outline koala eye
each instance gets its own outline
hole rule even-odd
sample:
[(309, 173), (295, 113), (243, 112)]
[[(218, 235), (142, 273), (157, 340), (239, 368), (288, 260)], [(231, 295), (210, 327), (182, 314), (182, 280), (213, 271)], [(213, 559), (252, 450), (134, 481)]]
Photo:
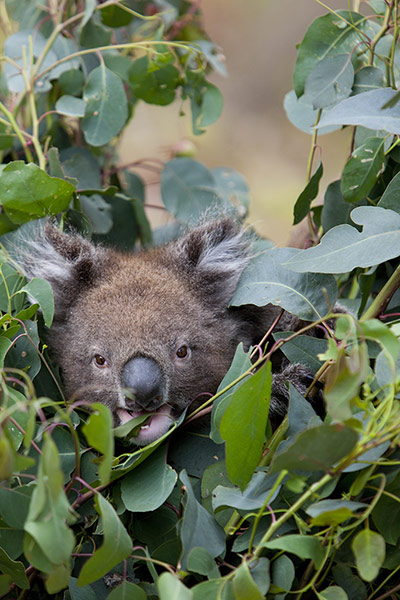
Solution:
[(188, 356), (189, 352), (189, 350), (187, 346), (186, 345), (182, 345), (181, 348), (180, 346), (176, 352), (176, 356), (181, 359), (182, 359)]
[(93, 359), (96, 366), (100, 367), (104, 367), (108, 366), (107, 360), (101, 355), (100, 354), (96, 354)]

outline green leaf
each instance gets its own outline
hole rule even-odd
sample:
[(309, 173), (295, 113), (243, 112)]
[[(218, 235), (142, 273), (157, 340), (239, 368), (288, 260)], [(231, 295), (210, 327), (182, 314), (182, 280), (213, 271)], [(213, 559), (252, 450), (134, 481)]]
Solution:
[(14, 489), (0, 488), (0, 513), (5, 522), (13, 529), (20, 529), (22, 528), (28, 514), (30, 502), (33, 490), (32, 487), (24, 486), (13, 488)]
[(74, 192), (74, 187), (65, 180), (49, 176), (36, 165), (32, 163), (26, 164), (21, 161), (15, 161), (7, 165), (0, 174), (0, 195), (2, 204), (7, 215), (14, 223), (21, 224), (40, 217), (57, 214), (67, 209)]
[[(280, 347), (280, 351), (288, 358), (291, 363), (300, 363), (306, 366), (315, 374), (321, 366), (322, 362), (316, 357), (321, 353), (325, 351), (326, 347), (326, 340), (319, 339), (304, 335), (299, 335), (287, 342), (286, 342)], [(290, 336), (293, 332), (277, 332), (273, 334), (275, 340), (285, 339)]]
[(223, 553), (225, 549), (225, 535), (224, 531), (217, 523), (211, 515), (196, 499), (189, 479), (185, 471), (181, 471), (180, 478), (186, 489), (187, 499), (182, 522), (180, 533), (182, 544), (182, 554), (181, 561), (183, 570), (187, 570), (187, 562), (190, 551), (195, 547), (205, 547), (213, 558)]
[(348, 597), (345, 591), (341, 587), (337, 586), (331, 586), (318, 593), (318, 600), (348, 600)]
[(226, 167), (218, 167), (211, 170), (211, 172), (216, 182), (218, 195), (225, 200), (228, 207), (229, 203), (235, 207), (240, 217), (244, 217), (247, 214), (250, 202), (250, 191), (247, 183), (244, 177), (239, 173), (233, 169)]
[(343, 458), (349, 454), (358, 442), (358, 434), (354, 430), (339, 424), (327, 425), (329, 424), (323, 424), (319, 426), (311, 428), (299, 434), (292, 443), (281, 452), (277, 452), (274, 457), (270, 469), (270, 474), (285, 469), (291, 471), (301, 470), (310, 471), (327, 471)]
[[(12, 582), (22, 589), (29, 589), (29, 582), (26, 576), (25, 571), (25, 567), (22, 562), (17, 561), (13, 561), (4, 550), (3, 548), (0, 548), (0, 569), (1, 573), (8, 575), (12, 578)], [(8, 590), (7, 588), (6, 594)]]
[(95, 497), (95, 504), (97, 512), (101, 515), (102, 519), (103, 532), (103, 543), (86, 562), (81, 569), (77, 582), (79, 586), (84, 586), (97, 580), (103, 576), (115, 566), (128, 557), (132, 550), (132, 541), (111, 504), (98, 492)]
[[(114, 73), (103, 64), (100, 64), (100, 66), (92, 70), (88, 77), (84, 91), (84, 99), (87, 103), (85, 114), (82, 123), (82, 128), (86, 142), (93, 146), (101, 146), (107, 143), (120, 132), (126, 121), (128, 116), (127, 105), (127, 100), (123, 84), (119, 76)], [(118, 110), (114, 109), (118, 106)]]
[(52, 289), (50, 285), (46, 280), (38, 278), (34, 278), (16, 293), (25, 293), (39, 305), (42, 311), (44, 321), (46, 326), (50, 327), (52, 323), (54, 315), (54, 301)]
[(371, 129), (389, 131), (387, 132), (400, 134), (400, 104), (397, 104), (392, 107), (384, 108), (385, 104), (394, 98), (397, 92), (391, 88), (385, 88), (374, 90), (353, 96), (344, 100), (334, 107), (323, 116), (318, 124), (318, 128), (330, 125), (361, 125)]
[(312, 525), (338, 525), (352, 516), (355, 516), (355, 512), (368, 507), (368, 505), (364, 503), (345, 500), (326, 499), (311, 504), (306, 509), (307, 514), (312, 517)]
[(351, 224), (350, 213), (353, 207), (349, 203), (344, 200), (340, 187), (342, 181), (338, 180), (328, 185), (325, 194), (321, 218), (322, 225), (324, 232), (326, 232), (333, 227), (337, 225), (341, 225), (345, 223)]
[(384, 149), (384, 139), (377, 137), (370, 137), (363, 145), (355, 149), (351, 157), (345, 166), (342, 174), (341, 189), (344, 200), (348, 202), (356, 202), (362, 200), (371, 191), (384, 167), (385, 156)]
[(294, 554), (302, 559), (309, 559), (313, 560), (317, 569), (322, 565), (324, 557), (324, 552), (320, 539), (310, 536), (294, 534), (285, 535), (268, 542), (264, 542), (262, 546), (269, 549), (279, 550), (283, 550)]
[(159, 594), (160, 600), (193, 600), (193, 595), (192, 591), (185, 587), (185, 585), (175, 576), (168, 572), (163, 572), (157, 580), (157, 587)]
[(354, 95), (367, 92), (376, 89), (380, 89), (385, 87), (385, 80), (383, 72), (381, 69), (373, 66), (368, 66), (359, 70), (355, 75), (354, 79), (354, 83), (352, 93)]
[[(251, 368), (250, 351), (246, 352), (244, 351), (242, 342), (240, 343), (237, 348), (230, 367), (219, 386), (217, 392), (221, 391), (231, 383)], [(229, 400), (235, 392), (240, 386), (242, 382), (239, 382), (214, 401), (212, 410), (211, 419), (211, 427), (210, 438), (216, 443), (224, 443), (219, 431), (221, 420)]]
[(133, 91), (136, 97), (141, 99), (150, 104), (163, 105), (168, 105), (175, 99), (176, 89), (180, 83), (180, 75), (178, 70), (171, 64), (160, 66), (149, 60), (147, 56), (135, 60), (130, 69), (129, 77)]
[(220, 507), (225, 506), (233, 507), (239, 510), (251, 511), (262, 507), (269, 496), (269, 504), (275, 499), (279, 492), (280, 486), (270, 495), (272, 489), (277, 479), (277, 475), (268, 475), (263, 472), (255, 472), (243, 493), (236, 487), (226, 487), (219, 484), (213, 491), (212, 505), (214, 510)]
[(61, 470), (58, 452), (53, 440), (45, 433), (45, 440), (42, 449), (42, 455), (39, 465), (37, 481), (31, 500), (28, 515), (24, 527), (25, 531), (33, 538), (46, 559), (51, 565), (50, 573), (54, 565), (68, 565), (75, 543), (74, 536), (67, 523), (74, 519), (70, 505), (65, 494), (63, 485), (64, 475)]
[(354, 574), (351, 568), (343, 563), (336, 564), (332, 570), (334, 578), (336, 584), (343, 588), (348, 596), (349, 600), (367, 600), (368, 593), (366, 586), (358, 576)]
[[(335, 304), (337, 295), (337, 287), (333, 277), (315, 276), (310, 273), (300, 276), (294, 276), (292, 266), (298, 256), (302, 256), (306, 252), (292, 248), (273, 248), (256, 256), (250, 263), (242, 275), (230, 305), (237, 306), (244, 304), (254, 304), (258, 306), (263, 306), (270, 303), (278, 306), (296, 315), (302, 319), (312, 321), (320, 318), (330, 312), (330, 307)], [(321, 289), (325, 289), (329, 304), (322, 293)]]
[(5, 358), (9, 350), (13, 343), (12, 341), (5, 337), (0, 337), (0, 368), (3, 368)]
[(78, 69), (70, 69), (62, 73), (58, 79), (58, 82), (64, 94), (69, 95), (75, 96), (80, 95), (84, 84), (84, 75), (82, 71)]
[[(374, 37), (377, 28), (372, 21), (357, 13), (343, 10), (339, 10), (317, 18), (309, 27), (303, 40), (299, 46), (297, 59), (294, 72), (294, 87), (298, 98), (304, 93), (304, 89), (307, 78), (319, 62), (334, 56), (353, 53), (354, 49), (363, 37), (363, 32)], [(357, 61), (356, 53), (354, 53), (353, 61)]]
[(112, 590), (110, 594), (107, 596), (107, 600), (146, 600), (147, 596), (144, 590), (137, 585), (128, 581), (123, 581), (122, 583)]
[(67, 116), (78, 117), (84, 117), (86, 109), (86, 104), (85, 100), (69, 95), (62, 95), (57, 101), (55, 105), (55, 110), (59, 113)]
[(165, 164), (161, 177), (161, 190), (162, 200), (167, 210), (173, 214), (177, 220), (185, 223), (196, 221), (207, 209), (215, 204), (219, 197), (215, 188), (216, 182), (211, 172), (204, 166), (198, 162), (188, 158), (175, 158)]
[(400, 214), (399, 192), (400, 194), (400, 173), (397, 173), (390, 182), (386, 188), (379, 201), (378, 206), (383, 208), (390, 209)]
[(252, 577), (247, 563), (244, 561), (236, 571), (233, 578), (233, 585), (235, 600), (263, 600), (265, 596), (260, 591)]
[(337, 103), (350, 95), (354, 79), (354, 69), (351, 60), (351, 55), (347, 54), (340, 54), (335, 56), (328, 56), (319, 61), (308, 76), (305, 83), (304, 93), (306, 100), (312, 104), (315, 109), (322, 109)]
[(194, 134), (197, 135), (204, 132), (204, 128), (214, 123), (221, 115), (223, 107), (223, 96), (217, 87), (209, 82), (205, 82), (201, 95), (195, 95), (191, 97), (192, 125)]
[(315, 247), (300, 251), (281, 264), (287, 268), (300, 273), (314, 272), (319, 273), (343, 273), (348, 272), (357, 267), (368, 267), (395, 258), (400, 255), (400, 215), (392, 210), (379, 207), (361, 206), (353, 209), (350, 216), (355, 223), (363, 226), (363, 231), (361, 232), (347, 224), (338, 226), (331, 229), (323, 236), (320, 243)]
[(220, 432), (222, 437), (226, 442), (226, 464), (229, 477), (233, 483), (239, 486), (242, 491), (246, 488), (261, 457), (263, 447), (268, 416), (271, 387), (271, 366), (268, 362), (267, 365), (262, 367), (236, 390), (225, 411), (221, 421)]
[(352, 541), (351, 547), (354, 555), (358, 572), (361, 578), (365, 581), (371, 582), (376, 578), (383, 563), (385, 558), (385, 541), (383, 537), (376, 532), (366, 528), (356, 534)]
[(20, 331), (15, 337), (17, 338), (9, 349), (5, 358), (5, 365), (10, 367), (27, 371), (32, 380), (39, 372), (41, 367), (41, 360), (38, 351), (39, 339), (37, 326), (37, 322), (31, 321), (25, 321), (26, 333), (20, 335)]
[[(314, 109), (312, 105), (307, 100), (304, 95), (298, 98), (294, 90), (292, 90), (285, 95), (283, 104), (288, 120), (296, 127), (302, 131), (311, 135), (314, 133), (314, 125), (316, 124), (318, 117), (318, 110)], [(330, 126), (332, 127), (320, 128), (318, 132), (319, 135), (327, 134), (340, 128), (340, 126)], [(322, 110), (322, 115), (325, 113)]]
[(220, 574), (214, 559), (205, 547), (193, 547), (188, 556), (187, 567), (189, 571), (203, 575), (207, 576), (209, 579), (218, 578)]
[(319, 183), (323, 174), (323, 166), (321, 161), (319, 165), (304, 189), (298, 198), (294, 206), (294, 214), (293, 225), (298, 224), (302, 219), (306, 217), (310, 209), (311, 202), (317, 197), (319, 189)]
[(106, 26), (116, 28), (125, 26), (129, 24), (132, 20), (134, 18), (132, 14), (120, 7), (115, 5), (110, 5), (103, 8), (100, 12), (102, 21)]
[(100, 463), (98, 471), (100, 480), (102, 485), (106, 485), (110, 480), (110, 476), (114, 450), (114, 438), (112, 433), (113, 421), (111, 413), (108, 407), (100, 403), (92, 403), (91, 408), (92, 412), (89, 418), (82, 428), (84, 434), (89, 444), (104, 455)]
[[(289, 557), (284, 554), (282, 554), (273, 561), (271, 565), (271, 572), (272, 582), (274, 586), (277, 586), (283, 590), (290, 591), (294, 580), (295, 575), (295, 571), (293, 563)], [(283, 600), (286, 596), (286, 594), (282, 594), (282, 596), (279, 596), (279, 600)]]
[(177, 474), (166, 462), (166, 448), (162, 447), (154, 452), (150, 457), (139, 466), (124, 477), (121, 484), (122, 501), (127, 509), (132, 512), (144, 512), (153, 511), (163, 504), (171, 493), (177, 480)]
[(89, 586), (84, 586), (82, 587), (77, 585), (77, 578), (71, 576), (69, 583), (68, 590), (70, 594), (71, 600), (97, 600), (98, 597), (94, 590)]

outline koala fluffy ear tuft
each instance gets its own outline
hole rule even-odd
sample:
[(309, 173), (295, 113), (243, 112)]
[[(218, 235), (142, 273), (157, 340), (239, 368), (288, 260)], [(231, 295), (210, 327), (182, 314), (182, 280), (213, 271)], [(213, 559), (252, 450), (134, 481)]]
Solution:
[(69, 235), (62, 232), (54, 225), (47, 223), (34, 238), (20, 240), (16, 254), (16, 260), (20, 265), (25, 276), (29, 279), (37, 277), (47, 280), (51, 285), (54, 295), (56, 310), (56, 317), (61, 317), (64, 310), (71, 305), (79, 293), (94, 281), (101, 265), (104, 261), (104, 250), (96, 247), (79, 235)]
[(227, 218), (211, 222), (191, 230), (180, 240), (175, 244), (177, 255), (181, 265), (185, 268), (196, 290), (212, 303), (218, 303), (226, 308), (234, 293), (241, 275), (248, 263), (250, 258), (249, 248), (250, 242), (243, 229), (232, 219)]

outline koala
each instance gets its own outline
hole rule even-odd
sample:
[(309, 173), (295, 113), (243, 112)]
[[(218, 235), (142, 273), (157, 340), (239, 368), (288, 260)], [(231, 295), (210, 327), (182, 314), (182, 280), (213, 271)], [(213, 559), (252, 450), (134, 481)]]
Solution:
[[(131, 254), (125, 254), (109, 248), (94, 245), (79, 235), (62, 233), (55, 225), (47, 224), (38, 239), (30, 241), (20, 261), (26, 277), (41, 277), (51, 284), (55, 301), (55, 317), (47, 342), (60, 369), (67, 396), (71, 400), (105, 403), (112, 412), (115, 426), (122, 424), (134, 417), (145, 414), (152, 415), (133, 440), (138, 445), (148, 444), (164, 434), (185, 409), (206, 392), (214, 393), (230, 365), (238, 344), (242, 341), (246, 348), (258, 343), (281, 309), (271, 305), (264, 307), (249, 306), (228, 308), (242, 272), (250, 260), (250, 242), (244, 231), (231, 218), (223, 218), (191, 229), (181, 238), (164, 246)], [(271, 408), (272, 413), (283, 414), (287, 403), (286, 379), (293, 381), (304, 394), (310, 382), (303, 366), (290, 364), (285, 370), (274, 375)], [(299, 321), (287, 314), (280, 322), (288, 330), (299, 326)]]

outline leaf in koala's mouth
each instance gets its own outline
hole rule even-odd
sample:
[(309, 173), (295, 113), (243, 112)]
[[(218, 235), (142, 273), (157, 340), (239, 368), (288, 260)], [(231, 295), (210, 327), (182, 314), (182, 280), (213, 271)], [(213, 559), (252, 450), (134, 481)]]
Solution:
[(152, 442), (166, 433), (174, 420), (170, 413), (170, 410), (164, 404), (157, 412), (151, 413), (142, 413), (130, 411), (122, 408), (116, 410), (122, 424), (113, 430), (117, 437), (126, 437), (139, 445), (145, 445)]
[(124, 409), (118, 409), (118, 416), (122, 424), (114, 428), (114, 435), (119, 438), (129, 437), (136, 436), (141, 426), (143, 426), (146, 422), (150, 420), (151, 415), (146, 413), (144, 414), (135, 414), (135, 416), (128, 411)]

